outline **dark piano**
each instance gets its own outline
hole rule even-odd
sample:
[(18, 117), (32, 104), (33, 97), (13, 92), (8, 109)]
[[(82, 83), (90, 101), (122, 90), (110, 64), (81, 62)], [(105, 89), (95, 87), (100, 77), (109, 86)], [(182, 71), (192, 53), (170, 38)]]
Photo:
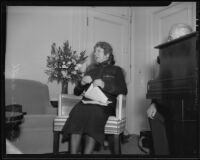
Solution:
[(184, 36), (157, 46), (155, 48), (159, 49), (159, 58), (160, 62), (159, 75), (154, 80), (150, 80), (147, 85), (147, 99), (151, 99), (157, 103), (158, 112), (162, 113), (166, 121), (165, 128), (166, 126), (167, 138), (169, 143), (170, 155), (178, 157), (194, 157), (199, 156), (199, 126), (198, 121), (199, 105), (199, 91), (198, 66), (198, 59), (199, 59), (196, 45), (197, 43), (197, 32), (192, 33)]

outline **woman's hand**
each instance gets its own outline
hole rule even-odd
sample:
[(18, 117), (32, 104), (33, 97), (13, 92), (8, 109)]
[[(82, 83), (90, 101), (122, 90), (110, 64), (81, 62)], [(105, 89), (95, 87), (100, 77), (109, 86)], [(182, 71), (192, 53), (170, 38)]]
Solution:
[(152, 119), (153, 119), (157, 111), (155, 104), (156, 103), (152, 103), (147, 110), (147, 116)]
[(97, 79), (95, 80), (94, 80), (93, 84), (94, 86), (98, 86), (102, 88), (104, 88), (105, 84), (101, 79)]
[(81, 81), (81, 84), (84, 85), (92, 82), (92, 80), (91, 76), (84, 76)]

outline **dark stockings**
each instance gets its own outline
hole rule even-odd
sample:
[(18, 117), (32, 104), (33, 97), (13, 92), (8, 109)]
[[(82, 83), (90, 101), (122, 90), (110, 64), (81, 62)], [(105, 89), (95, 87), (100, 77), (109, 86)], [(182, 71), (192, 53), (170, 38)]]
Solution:
[[(82, 135), (78, 134), (72, 134), (71, 137), (71, 145), (70, 143), (71, 151), (70, 149), (71, 154), (76, 154), (78, 153), (81, 140)], [(94, 138), (93, 138), (89, 136), (85, 135), (85, 139), (86, 137), (85, 141), (84, 154), (91, 154), (93, 151), (94, 150), (95, 142)]]

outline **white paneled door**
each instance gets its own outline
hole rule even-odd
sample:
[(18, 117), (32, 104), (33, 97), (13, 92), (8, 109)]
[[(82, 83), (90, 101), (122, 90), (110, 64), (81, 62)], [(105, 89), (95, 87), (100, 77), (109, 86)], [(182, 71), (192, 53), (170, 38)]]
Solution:
[(129, 82), (130, 80), (130, 20), (128, 17), (122, 18), (122, 17), (109, 14), (101, 12), (98, 10), (93, 9), (95, 8), (90, 8), (88, 9), (87, 20), (87, 51), (89, 51), (89, 53), (92, 53), (93, 46), (99, 41), (105, 41), (109, 43), (110, 43), (113, 48), (116, 64), (117, 65), (121, 66), (125, 71), (126, 75), (126, 81)]

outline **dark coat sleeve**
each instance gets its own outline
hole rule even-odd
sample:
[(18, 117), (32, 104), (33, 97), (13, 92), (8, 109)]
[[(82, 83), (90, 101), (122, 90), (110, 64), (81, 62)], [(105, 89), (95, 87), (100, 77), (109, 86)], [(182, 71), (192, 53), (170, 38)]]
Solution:
[(83, 85), (82, 86), (80, 82), (78, 82), (74, 89), (74, 94), (78, 96), (81, 95), (85, 88)]
[(77, 97), (78, 96), (82, 94), (84, 90), (88, 90), (86, 89), (88, 88), (90, 84), (82, 85), (81, 84), (80, 82), (79, 82), (74, 89), (74, 93)]
[(124, 75), (121, 68), (120, 67), (116, 67), (116, 71), (113, 79), (111, 80), (113, 81), (104, 81), (105, 85), (103, 89), (102, 90), (108, 93), (116, 96), (120, 94), (122, 94), (126, 95), (127, 93), (127, 86), (125, 80)]

